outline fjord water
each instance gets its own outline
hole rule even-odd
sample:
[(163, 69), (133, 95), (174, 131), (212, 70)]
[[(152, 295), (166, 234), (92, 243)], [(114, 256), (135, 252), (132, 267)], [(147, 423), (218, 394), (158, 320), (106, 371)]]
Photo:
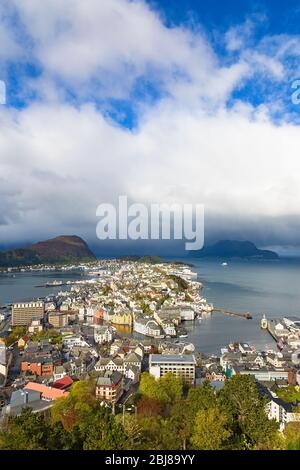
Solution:
[[(280, 318), (285, 315), (295, 315), (300, 317), (300, 260), (278, 260), (252, 261), (238, 260), (228, 262), (228, 266), (222, 266), (222, 261), (211, 261), (189, 258), (188, 261), (194, 265), (193, 270), (198, 273), (198, 280), (204, 284), (203, 294), (206, 299), (217, 307), (224, 307), (234, 311), (243, 312), (250, 312), (254, 315), (252, 320), (247, 320), (242, 318), (226, 316), (216, 312), (210, 317), (205, 318), (200, 322), (184, 322), (189, 334), (188, 340), (192, 341), (198, 350), (204, 353), (219, 353), (221, 347), (233, 341), (246, 341), (260, 349), (274, 347), (274, 342), (267, 331), (260, 330), (260, 321), (263, 313), (269, 318)], [(35, 273), (16, 273), (14, 277), (4, 274), (0, 275), (0, 304), (21, 301), (28, 301), (34, 298), (41, 297), (67, 289), (66, 286), (59, 287), (41, 288), (35, 287), (55, 280), (62, 281), (75, 280), (84, 278), (80, 272), (59, 272)]]
[(189, 259), (194, 266), (193, 270), (198, 273), (198, 280), (204, 284), (203, 294), (209, 302), (213, 303), (215, 307), (220, 307), (239, 312), (250, 312), (253, 316), (252, 320), (224, 315), (216, 312), (210, 317), (203, 319), (201, 323), (188, 326), (189, 338), (195, 345), (198, 350), (207, 353), (219, 352), (220, 347), (234, 341), (243, 341), (248, 342), (260, 349), (274, 348), (274, 342), (269, 333), (260, 328), (261, 315), (266, 314), (267, 318), (281, 318), (286, 315), (295, 315), (300, 317), (300, 260), (283, 259), (277, 260), (235, 260), (229, 261), (227, 266), (222, 266), (222, 261), (209, 261), (197, 259)]

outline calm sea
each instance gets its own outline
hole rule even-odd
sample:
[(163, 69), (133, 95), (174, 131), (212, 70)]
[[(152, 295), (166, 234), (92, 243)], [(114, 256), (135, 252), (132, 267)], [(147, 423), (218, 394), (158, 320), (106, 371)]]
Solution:
[[(270, 318), (279, 318), (285, 315), (295, 315), (300, 317), (300, 260), (259, 261), (231, 261), (225, 268), (220, 262), (189, 259), (198, 275), (198, 280), (204, 284), (203, 295), (217, 307), (223, 307), (240, 312), (250, 312), (254, 315), (252, 320), (247, 320), (215, 313), (201, 322), (185, 323), (189, 336), (189, 340), (193, 342), (198, 350), (204, 353), (218, 353), (221, 347), (233, 341), (246, 341), (260, 349), (274, 347), (274, 342), (268, 333), (260, 329), (260, 319), (264, 313)], [(9, 275), (0, 275), (0, 304), (18, 301), (26, 301), (58, 292), (67, 287), (49, 288), (41, 288), (35, 287), (54, 280), (63, 281), (78, 279), (83, 279), (81, 273), (70, 273), (52, 272), (50, 273), (18, 273), (13, 277)]]

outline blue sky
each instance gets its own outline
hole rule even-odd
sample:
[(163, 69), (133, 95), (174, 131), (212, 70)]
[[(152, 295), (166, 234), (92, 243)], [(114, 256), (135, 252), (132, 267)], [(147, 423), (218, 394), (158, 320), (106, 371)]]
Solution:
[(299, 1), (201, 0), (166, 1), (118, 0), (103, 1), (57, 0), (0, 0), (0, 79), (5, 81), (8, 101), (0, 109), (0, 246), (16, 245), (62, 233), (76, 233), (92, 240), (95, 246), (96, 208), (100, 202), (115, 202), (119, 195), (126, 194), (131, 201), (149, 203), (153, 202), (204, 203), (206, 212), (206, 233), (208, 242), (220, 238), (250, 238), (261, 246), (277, 246), (286, 251), (300, 251), (299, 230), (300, 226), (299, 143), (300, 105), (292, 101), (292, 84), (300, 75)]

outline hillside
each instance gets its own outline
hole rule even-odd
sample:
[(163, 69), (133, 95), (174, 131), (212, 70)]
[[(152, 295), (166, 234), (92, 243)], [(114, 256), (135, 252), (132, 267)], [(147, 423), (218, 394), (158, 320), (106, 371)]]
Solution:
[(249, 241), (221, 240), (214, 244), (203, 248), (197, 252), (193, 252), (192, 254), (194, 257), (207, 258), (241, 258), (250, 259), (254, 258), (259, 259), (277, 259), (279, 258), (278, 254), (272, 251), (268, 250), (261, 250), (256, 247), (255, 244)]
[(11, 266), (31, 265), (43, 263), (56, 264), (60, 263), (75, 262), (92, 261), (96, 259), (94, 255), (89, 248), (86, 242), (78, 236), (61, 236), (48, 240), (42, 241), (26, 247), (0, 253), (0, 266), (4, 267)]

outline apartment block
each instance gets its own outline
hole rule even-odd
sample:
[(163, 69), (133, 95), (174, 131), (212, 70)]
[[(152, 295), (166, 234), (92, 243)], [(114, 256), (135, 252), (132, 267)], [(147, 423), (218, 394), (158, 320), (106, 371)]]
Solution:
[(180, 355), (174, 354), (166, 355), (154, 354), (150, 354), (149, 361), (149, 370), (150, 374), (157, 378), (164, 376), (167, 373), (171, 373), (180, 378), (185, 382), (191, 384), (195, 384), (196, 361), (194, 355)]
[(12, 326), (27, 326), (31, 325), (33, 319), (43, 319), (45, 311), (44, 303), (39, 301), (38, 302), (22, 303), (15, 303), (12, 308)]

